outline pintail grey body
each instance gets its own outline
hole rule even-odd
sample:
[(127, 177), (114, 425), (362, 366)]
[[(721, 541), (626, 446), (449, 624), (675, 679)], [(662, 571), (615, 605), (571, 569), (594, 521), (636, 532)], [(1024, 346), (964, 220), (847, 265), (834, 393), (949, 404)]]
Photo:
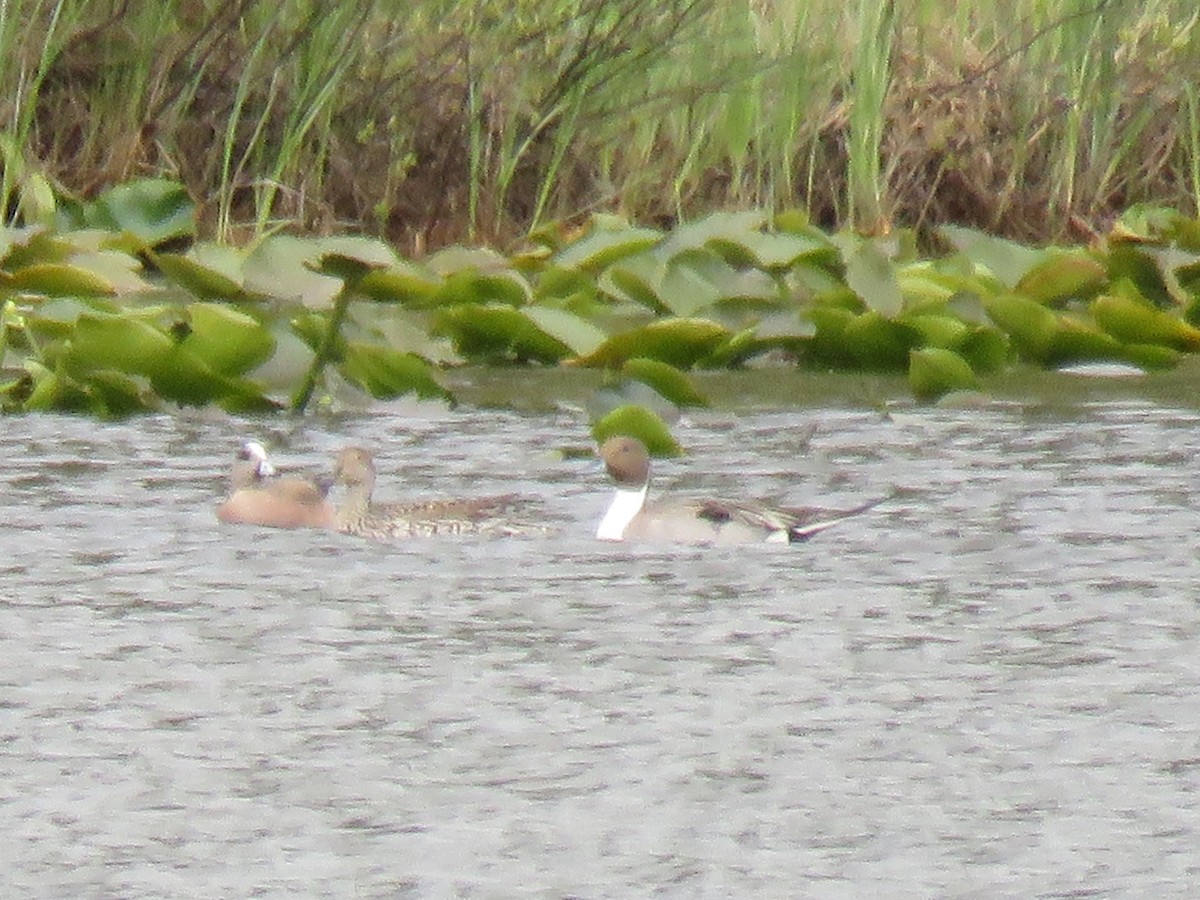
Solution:
[(712, 499), (647, 500), (651, 458), (644, 444), (633, 437), (617, 436), (606, 441), (599, 450), (609, 473), (617, 483), (617, 492), (597, 530), (597, 538), (614, 541), (630, 540), (722, 545), (764, 542), (787, 543), (801, 542), (847, 518), (860, 514), (882, 503), (885, 497), (847, 509), (829, 509), (814, 507), (783, 507), (748, 501)]

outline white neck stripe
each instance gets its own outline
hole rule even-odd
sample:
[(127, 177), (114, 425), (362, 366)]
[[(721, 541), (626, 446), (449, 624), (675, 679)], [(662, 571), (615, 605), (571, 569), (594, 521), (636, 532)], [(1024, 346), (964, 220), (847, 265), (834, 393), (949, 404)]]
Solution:
[(643, 509), (649, 484), (644, 484), (639, 490), (618, 489), (596, 532), (596, 537), (601, 540), (618, 541), (622, 540), (626, 529), (634, 518)]

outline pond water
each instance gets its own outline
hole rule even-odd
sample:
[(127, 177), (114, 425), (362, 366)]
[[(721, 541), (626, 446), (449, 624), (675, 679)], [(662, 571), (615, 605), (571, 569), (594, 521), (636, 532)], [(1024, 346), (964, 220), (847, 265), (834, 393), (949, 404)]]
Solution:
[[(400, 405), (295, 424), (182, 415), (109, 424), (47, 416), (4, 419), (0, 509), (0, 883), (4, 896), (144, 897), (667, 896), (1189, 896), (1200, 879), (1200, 414), (1191, 405), (1112, 399), (957, 410), (898, 406), (889, 416), (856, 404), (693, 414), (675, 428), (690, 457), (658, 464), (656, 487), (844, 505), (904, 486), (901, 497), (802, 546), (712, 550), (599, 544), (590, 537), (610, 489), (594, 461), (554, 452), (588, 442), (577, 411), (505, 412)], [(232, 452), (251, 435), (272, 444), (279, 462), (317, 470), (347, 441), (377, 449), (383, 496), (516, 490), (541, 495), (560, 532), (555, 538), (417, 540), (387, 548), (335, 534), (222, 527), (212, 514)]]

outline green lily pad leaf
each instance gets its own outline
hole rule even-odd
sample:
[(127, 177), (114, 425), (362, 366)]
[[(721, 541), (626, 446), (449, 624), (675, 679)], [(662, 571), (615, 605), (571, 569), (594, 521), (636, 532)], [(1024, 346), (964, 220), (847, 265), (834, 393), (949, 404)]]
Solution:
[(522, 313), (532, 321), (542, 331), (566, 345), (576, 357), (589, 355), (607, 339), (607, 334), (587, 320), (568, 311), (542, 306), (530, 306), (523, 309)]
[(33, 379), (33, 386), (23, 405), (24, 411), (31, 412), (63, 411), (70, 412), (87, 410), (87, 396), (69, 377), (50, 370), (43, 366), (26, 364)]
[(707, 399), (697, 391), (692, 382), (684, 372), (660, 360), (641, 358), (635, 358), (626, 361), (621, 368), (621, 374), (637, 380), (653, 388), (656, 392), (679, 407), (704, 407), (709, 405)]
[(344, 375), (376, 398), (391, 399), (412, 393), (423, 399), (440, 399), (453, 403), (453, 397), (434, 377), (429, 362), (414, 354), (400, 352), (378, 344), (351, 341), (347, 342), (345, 358), (341, 368)]
[(167, 179), (142, 179), (116, 185), (98, 198), (86, 219), (90, 225), (123, 231), (136, 238), (142, 247), (154, 247), (173, 239), (193, 236), (195, 232), (195, 206), (183, 185)]
[(1044, 360), (1049, 347), (1059, 329), (1059, 320), (1054, 313), (1035, 301), (1012, 294), (1003, 294), (983, 299), (983, 304), (989, 316), (1001, 330), (1010, 335), (1019, 352), (1027, 358), (1039, 361)]
[(1031, 270), (1042, 258), (1043, 252), (1011, 241), (959, 226), (945, 225), (938, 229), (939, 234), (977, 265), (985, 268), (1008, 288), (1014, 288), (1025, 274)]
[(672, 263), (666, 267), (661, 281), (655, 286), (658, 297), (663, 306), (676, 316), (687, 317), (709, 307), (722, 298), (721, 292), (712, 282), (691, 265)]
[(111, 419), (123, 418), (152, 409), (153, 404), (137, 381), (119, 372), (107, 371), (99, 371), (88, 374), (82, 385), (84, 393), (88, 395), (92, 413), (100, 418)]
[(582, 365), (616, 368), (629, 359), (639, 357), (660, 360), (681, 369), (689, 368), (712, 353), (730, 334), (728, 329), (710, 320), (693, 318), (673, 318), (655, 321), (643, 326), (615, 334), (589, 354), (577, 360)]
[(433, 305), (475, 304), (479, 305), (501, 303), (514, 307), (521, 306), (532, 300), (533, 292), (528, 282), (517, 272), (512, 269), (493, 273), (487, 273), (474, 270), (457, 271), (447, 275), (433, 300)]
[(563, 269), (576, 269), (596, 274), (617, 261), (642, 252), (657, 245), (662, 239), (661, 233), (653, 229), (632, 227), (612, 228), (594, 227), (588, 235), (570, 244), (554, 255), (552, 262), (554, 266)]
[(1091, 321), (1084, 321), (1074, 316), (1064, 314), (1058, 319), (1055, 333), (1047, 348), (1043, 361), (1048, 365), (1060, 365), (1075, 362), (1120, 359), (1124, 358), (1123, 346), (1112, 336), (1100, 330)]
[[(765, 304), (778, 304), (781, 298), (777, 282), (765, 272), (755, 269), (738, 270), (720, 255), (709, 250), (704, 250), (676, 256), (675, 264), (692, 270), (714, 288), (719, 301), (747, 301)], [(686, 314), (675, 310), (677, 316)]]
[(423, 308), (432, 306), (443, 284), (442, 278), (415, 263), (402, 260), (388, 267), (376, 269), (363, 276), (357, 286), (358, 292), (374, 300), (382, 302), (396, 302), (412, 308)]
[(911, 350), (908, 374), (910, 387), (915, 397), (921, 400), (934, 400), (950, 392), (960, 390), (976, 390), (979, 386), (978, 379), (966, 360), (953, 351), (944, 348), (931, 347)]
[(920, 334), (916, 329), (888, 319), (872, 309), (847, 322), (841, 336), (846, 343), (848, 352), (862, 368), (878, 371), (902, 370), (908, 363), (910, 351), (919, 343)]
[(9, 254), (15, 249), (27, 247), (34, 239), (47, 233), (46, 227), (41, 224), (18, 227), (0, 225), (0, 264), (11, 270), (17, 267), (5, 265)]
[(127, 315), (109, 315), (92, 312), (79, 314), (66, 354), (66, 362), (74, 373), (83, 373), (94, 370), (109, 370), (139, 375), (152, 376), (163, 371), (168, 365), (175, 346), (171, 338), (158, 328), (138, 318)]
[(183, 405), (200, 406), (215, 403), (230, 411), (243, 412), (262, 412), (277, 409), (278, 405), (265, 396), (261, 388), (244, 379), (231, 377), (215, 372), (200, 359), (182, 345), (175, 345), (161, 369), (151, 375), (151, 384), (160, 397)]
[(983, 374), (989, 374), (1001, 370), (1008, 361), (1010, 347), (1007, 339), (1003, 333), (996, 328), (988, 326), (976, 326), (955, 350), (971, 365), (974, 371)]
[(609, 267), (599, 278), (599, 287), (609, 296), (640, 304), (660, 315), (669, 314), (670, 310), (660, 297), (659, 288), (664, 277), (666, 265), (656, 254), (644, 253), (629, 258)]
[(53, 297), (67, 297), (72, 296), (87, 297), (110, 296), (117, 294), (116, 285), (109, 279), (87, 268), (65, 263), (43, 263), (25, 266), (14, 273), (7, 281), (7, 288), (15, 291), (40, 294)]
[(902, 310), (904, 302), (898, 279), (895, 265), (879, 248), (874, 241), (864, 240), (846, 256), (846, 283), (861, 298), (868, 308), (887, 318), (892, 318)]
[(672, 260), (679, 254), (703, 248), (713, 241), (735, 244), (760, 232), (769, 220), (767, 214), (761, 210), (741, 211), (720, 211), (711, 213), (695, 221), (678, 225), (667, 237), (663, 243), (662, 250), (665, 259)]
[(443, 278), (459, 272), (491, 274), (502, 274), (512, 270), (512, 266), (508, 259), (491, 248), (479, 247), (465, 247), (457, 245), (444, 248), (432, 254), (425, 259), (425, 265), (428, 270)]
[(539, 271), (534, 288), (535, 298), (539, 301), (556, 298), (563, 298), (582, 293), (595, 293), (595, 279), (585, 273), (571, 269), (564, 269), (551, 265)]
[(1158, 309), (1147, 302), (1120, 295), (1104, 295), (1094, 300), (1090, 308), (1093, 317), (1103, 330), (1125, 343), (1156, 344), (1180, 350), (1200, 351), (1200, 329), (1188, 324), (1176, 316)]
[(1106, 268), (1084, 251), (1049, 254), (1025, 273), (1016, 285), (1017, 292), (1040, 303), (1047, 303), (1068, 298), (1094, 295), (1103, 285), (1107, 277)]
[(246, 373), (270, 357), (275, 348), (275, 339), (267, 328), (255, 318), (229, 306), (210, 303), (192, 303), (187, 308), (190, 332), (179, 344), (215, 372), (227, 375), (238, 375)]
[(895, 321), (913, 328), (921, 335), (921, 344), (949, 349), (957, 349), (966, 339), (972, 328), (958, 318), (948, 315), (926, 314), (907, 314)]
[(368, 269), (386, 268), (401, 262), (396, 253), (389, 245), (378, 239), (357, 235), (341, 235), (321, 238), (316, 242), (321, 258), (334, 257), (358, 262)]
[(799, 336), (804, 329), (799, 326), (787, 335), (777, 334), (766, 337), (761, 336), (759, 326), (752, 325), (731, 334), (709, 354), (697, 363), (698, 367), (711, 369), (736, 367), (754, 357), (774, 349), (783, 349), (798, 353), (808, 342)]
[(814, 324), (815, 331), (809, 343), (809, 353), (814, 361), (837, 367), (849, 367), (855, 365), (857, 360), (844, 336), (848, 325), (857, 318), (855, 313), (834, 304), (821, 304), (812, 306), (806, 313), (806, 318)]
[(671, 434), (668, 426), (656, 413), (642, 406), (636, 405), (624, 405), (613, 410), (592, 425), (592, 434), (598, 445), (615, 436), (625, 436), (637, 438), (645, 445), (652, 455), (663, 457), (681, 455), (681, 448)]
[(1123, 212), (1113, 226), (1109, 238), (1110, 243), (1123, 242), (1162, 242), (1164, 238), (1174, 227), (1181, 215), (1176, 209), (1148, 204), (1136, 204)]
[(1160, 307), (1167, 308), (1175, 304), (1175, 298), (1157, 256), (1135, 244), (1123, 242), (1112, 246), (1107, 256), (1108, 274), (1112, 282), (1126, 281), (1132, 283), (1140, 295)]
[(317, 243), (286, 235), (274, 235), (261, 241), (246, 258), (243, 267), (243, 283), (247, 290), (260, 295), (302, 304), (310, 308), (321, 309), (332, 307), (334, 300), (343, 288), (343, 281), (339, 278), (314, 271), (312, 267), (318, 265), (320, 251)]
[(770, 272), (781, 272), (791, 268), (802, 260), (829, 265), (834, 264), (838, 258), (837, 249), (830, 240), (818, 231), (803, 234), (784, 232), (750, 232), (737, 237), (729, 236), (717, 237), (710, 240), (707, 246), (719, 254), (731, 264), (742, 267), (751, 267)]
[(223, 272), (205, 265), (187, 256), (169, 253), (151, 253), (150, 258), (156, 267), (171, 281), (197, 297), (230, 300), (242, 299), (246, 296), (239, 282)]
[(462, 305), (445, 308), (438, 313), (433, 329), (434, 333), (450, 337), (458, 353), (469, 359), (481, 361), (531, 361), (553, 364), (572, 354), (567, 344), (544, 331), (522, 311), (509, 306), (496, 304), (488, 306)]
[(1173, 368), (1180, 362), (1183, 356), (1180, 352), (1165, 346), (1154, 344), (1125, 344), (1120, 347), (1121, 358), (1130, 363), (1146, 370), (1163, 370)]

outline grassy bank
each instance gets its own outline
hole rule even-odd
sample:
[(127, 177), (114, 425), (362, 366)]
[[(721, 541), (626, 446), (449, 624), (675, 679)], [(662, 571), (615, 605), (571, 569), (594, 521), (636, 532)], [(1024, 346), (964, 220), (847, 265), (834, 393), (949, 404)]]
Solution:
[(52, 204), (52, 192), (85, 198), (133, 176), (160, 175), (182, 180), (198, 203), (202, 234), (237, 241), (286, 224), (317, 233), (365, 229), (416, 253), (464, 239), (508, 243), (544, 223), (607, 210), (660, 226), (718, 208), (805, 206), (824, 228), (851, 224), (868, 232), (952, 222), (1026, 240), (1089, 237), (1134, 203), (1152, 201), (1195, 214), (1200, 197), (1200, 16), (1191, 0), (1014, 0), (1010, 4), (805, 0), (600, 0), (454, 4), (392, 0), (239, 0), (218, 4), (189, 0), (15, 0), (0, 6), (0, 153), (9, 219), (36, 219)]

